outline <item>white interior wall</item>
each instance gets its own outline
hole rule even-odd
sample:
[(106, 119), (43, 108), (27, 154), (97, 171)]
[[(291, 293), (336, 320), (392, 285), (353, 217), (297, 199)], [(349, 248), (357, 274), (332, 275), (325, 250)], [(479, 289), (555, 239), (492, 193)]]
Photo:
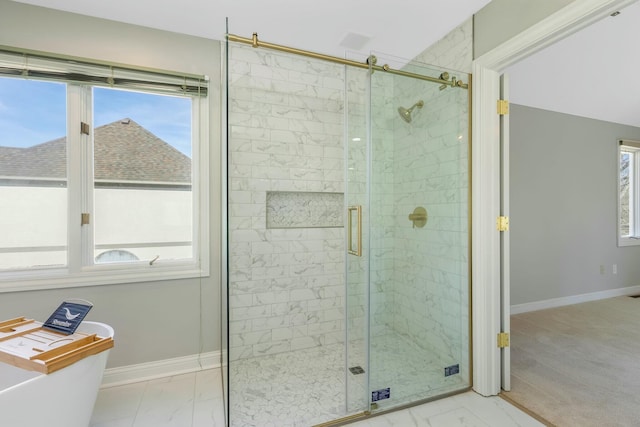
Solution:
[[(616, 290), (640, 285), (640, 266), (637, 262), (640, 252), (640, 246), (617, 247), (617, 182), (618, 172), (617, 141), (621, 138), (640, 140), (640, 128), (564, 114), (514, 104), (510, 110), (511, 184), (511, 304), (538, 307), (537, 303), (560, 299), (560, 303), (570, 303), (582, 295), (601, 293), (605, 296)], [(617, 266), (617, 273), (613, 274), (613, 265)]]
[(479, 57), (549, 16), (575, 0), (493, 0), (474, 15), (474, 22), (475, 26), (473, 46), (474, 58)]

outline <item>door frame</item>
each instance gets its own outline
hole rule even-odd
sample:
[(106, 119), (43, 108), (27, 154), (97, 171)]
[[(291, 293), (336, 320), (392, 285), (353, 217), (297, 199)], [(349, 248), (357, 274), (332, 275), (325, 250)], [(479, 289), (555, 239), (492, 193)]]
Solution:
[(500, 233), (496, 228), (496, 220), (500, 213), (501, 188), (500, 167), (500, 125), (496, 107), (500, 92), (500, 76), (505, 68), (632, 3), (637, 0), (575, 0), (565, 7), (473, 61), (472, 110), (472, 242), (471, 250), (472, 266), (472, 309), (473, 389), (480, 394), (486, 396), (499, 394), (501, 386), (501, 355), (497, 343), (497, 335), (500, 331), (501, 307), (500, 274), (501, 270), (500, 255)]
[[(509, 170), (510, 170), (509, 117), (508, 113), (500, 116), (500, 172), (501, 192), (500, 215), (508, 218), (510, 217)], [(501, 271), (501, 293), (500, 297), (501, 305), (501, 333), (510, 334), (510, 235), (508, 231), (500, 233)], [(511, 366), (510, 347), (507, 345), (500, 349), (501, 359), (501, 389), (505, 391), (511, 391)], [(509, 94), (509, 77), (507, 73), (500, 75), (500, 100), (510, 101)]]

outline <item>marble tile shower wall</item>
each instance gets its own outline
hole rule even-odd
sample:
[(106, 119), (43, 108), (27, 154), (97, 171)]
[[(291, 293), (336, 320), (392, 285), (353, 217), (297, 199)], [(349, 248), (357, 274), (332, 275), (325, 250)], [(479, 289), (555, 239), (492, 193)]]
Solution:
[(266, 227), (266, 194), (270, 191), (315, 192), (344, 192), (343, 142), (344, 70), (340, 65), (233, 45), (229, 48), (229, 236), (230, 360), (284, 352), (344, 341), (344, 228), (311, 228), (279, 229)]
[[(371, 241), (371, 324), (372, 338), (391, 332), (400, 333), (409, 341), (440, 357), (445, 364), (460, 363), (463, 371), (468, 364), (466, 293), (466, 234), (467, 230), (466, 211), (468, 182), (466, 137), (467, 121), (466, 105), (460, 106), (460, 92), (450, 91), (440, 92), (437, 86), (416, 80), (386, 76), (372, 79), (372, 106), (373, 128), (371, 209), (376, 211), (372, 216)], [(426, 206), (430, 216), (429, 225), (423, 229), (413, 229), (407, 215), (417, 206)], [(419, 99), (425, 100), (425, 108), (414, 111), (414, 121), (409, 125), (397, 116), (397, 106), (410, 106)]]
[[(462, 341), (467, 342), (468, 310), (468, 293), (467, 244), (468, 160), (466, 130), (461, 128), (459, 116), (466, 117), (466, 108), (460, 108), (460, 89), (454, 89), (447, 92), (433, 93), (425, 97), (425, 106), (410, 133), (396, 136), (396, 148), (394, 154), (394, 169), (396, 173), (395, 205), (396, 211), (394, 279), (395, 285), (394, 330), (406, 336), (412, 341), (436, 353), (448, 363), (466, 363)], [(424, 228), (413, 228), (408, 216), (418, 205), (427, 209), (428, 221)]]
[(398, 105), (394, 96), (397, 85), (405, 79), (380, 73), (372, 75), (371, 102), (372, 140), (371, 157), (371, 232), (370, 243), (371, 257), (370, 261), (371, 305), (371, 338), (383, 336), (392, 330), (395, 301), (395, 288), (398, 284), (393, 280), (394, 268), (394, 228), (396, 208), (394, 197), (394, 183), (396, 179), (394, 167), (394, 128), (403, 122), (397, 114)]
[(473, 49), (473, 17), (469, 19), (450, 32), (445, 37), (416, 56), (415, 61), (430, 65), (468, 73), (472, 73)]
[[(411, 341), (437, 352), (444, 363), (460, 363), (461, 373), (468, 373), (469, 351), (468, 232), (468, 182), (468, 107), (466, 91), (448, 89), (440, 92), (436, 86), (425, 87), (415, 81), (398, 87), (396, 98), (401, 105), (418, 94), (424, 94), (425, 106), (421, 112), (423, 116), (410, 127), (398, 127), (395, 136), (397, 148), (394, 154), (394, 167), (396, 184), (396, 203), (398, 207), (395, 254), (394, 330), (408, 337)], [(446, 68), (469, 71), (471, 67), (472, 21), (468, 20), (439, 42), (418, 56), (416, 60)], [(425, 206), (430, 219), (424, 229), (413, 229), (407, 223), (407, 215), (417, 206)]]

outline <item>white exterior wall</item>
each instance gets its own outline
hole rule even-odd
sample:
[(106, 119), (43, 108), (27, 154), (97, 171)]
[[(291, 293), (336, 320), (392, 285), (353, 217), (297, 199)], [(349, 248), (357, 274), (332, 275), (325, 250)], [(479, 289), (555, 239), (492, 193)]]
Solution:
[[(96, 228), (95, 239), (96, 245), (123, 245), (139, 244), (139, 247), (122, 247), (142, 260), (149, 260), (160, 254), (162, 259), (169, 259), (173, 257), (188, 258), (192, 256), (191, 246), (166, 247), (145, 247), (145, 243), (188, 242), (192, 241), (192, 223), (191, 192), (184, 191), (116, 189), (95, 189), (95, 213), (92, 223)], [(0, 244), (0, 269), (38, 266), (67, 265), (67, 188), (39, 187), (0, 186), (0, 233), (3, 237)], [(12, 252), (6, 248), (33, 248), (37, 251)], [(95, 256), (112, 248), (100, 248), (95, 251)], [(57, 250), (42, 251), (36, 249), (55, 246)]]
[[(40, 187), (0, 186), (0, 243), (0, 269), (22, 266), (26, 267), (42, 265), (62, 265), (66, 263), (67, 219), (67, 188)], [(6, 252), (6, 248), (25, 247), (37, 247), (50, 246), (61, 247), (59, 251), (51, 251), (35, 253), (25, 252)]]
[(192, 242), (192, 193), (188, 191), (120, 189), (95, 189), (94, 223), (95, 229), (96, 256), (109, 249), (100, 249), (99, 245), (140, 244), (142, 247), (125, 248), (142, 260), (150, 260), (160, 254), (160, 259), (185, 258), (192, 257), (192, 246), (144, 247), (145, 243)]

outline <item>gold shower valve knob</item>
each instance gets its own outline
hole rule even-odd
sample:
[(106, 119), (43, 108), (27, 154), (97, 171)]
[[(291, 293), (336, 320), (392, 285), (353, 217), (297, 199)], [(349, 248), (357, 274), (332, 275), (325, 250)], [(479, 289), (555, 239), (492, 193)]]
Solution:
[(425, 227), (428, 217), (426, 209), (423, 207), (416, 207), (413, 212), (408, 215), (409, 220), (413, 222), (413, 228), (417, 227), (420, 228)]

